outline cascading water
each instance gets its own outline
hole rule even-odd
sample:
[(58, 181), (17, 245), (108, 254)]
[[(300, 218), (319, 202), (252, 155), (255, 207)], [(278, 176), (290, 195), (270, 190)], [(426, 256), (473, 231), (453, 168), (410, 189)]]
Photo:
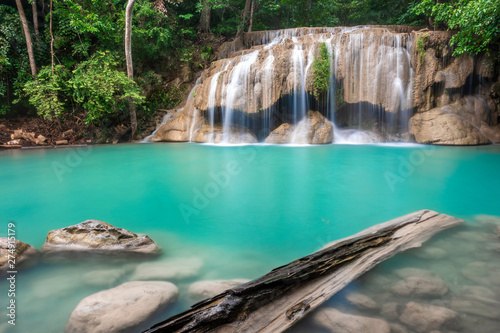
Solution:
[[(409, 117), (413, 107), (413, 70), (411, 66), (410, 52), (411, 38), (409, 34), (394, 33), (385, 28), (363, 27), (348, 28), (319, 28), (293, 29), (249, 34), (246, 38), (251, 49), (241, 51), (241, 47), (234, 43), (224, 48), (221, 60), (214, 62), (203, 78), (193, 105), (200, 113), (185, 111), (189, 114), (202, 114), (203, 123), (190, 123), (189, 138), (194, 138), (193, 133), (204, 133), (204, 137), (196, 134), (197, 142), (213, 142), (236, 143), (250, 138), (250, 142), (263, 141), (276, 130), (283, 137), (279, 142), (298, 143), (314, 136), (311, 131), (323, 131), (321, 117), (331, 122), (333, 142), (367, 142), (399, 140), (407, 130)], [(330, 57), (330, 73), (327, 90), (318, 99), (312, 96), (313, 63), (319, 52), (321, 43), (325, 43)], [(310, 110), (318, 110), (320, 114), (315, 114), (316, 120), (307, 119)], [(187, 117), (192, 122), (198, 121), (195, 117)], [(314, 129), (305, 124), (316, 124)], [(326, 143), (331, 141), (319, 140), (316, 141)]]

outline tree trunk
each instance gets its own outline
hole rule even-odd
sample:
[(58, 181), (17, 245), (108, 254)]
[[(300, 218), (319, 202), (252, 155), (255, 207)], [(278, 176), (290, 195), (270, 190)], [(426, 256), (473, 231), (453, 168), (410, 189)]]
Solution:
[(50, 44), (51, 60), (51, 67), (52, 75), (54, 75), (54, 51), (53, 44), (54, 40), (52, 26), (53, 18), (52, 11), (53, 5), (53, 1), (51, 0), (50, 3), (50, 22), (49, 27), (51, 40)]
[(211, 8), (208, 0), (204, 0), (203, 7), (201, 14), (200, 21), (198, 29), (199, 33), (211, 33), (210, 28)]
[(22, 6), (21, 0), (16, 0), (16, 3), (20, 17), (25, 37), (30, 65), (32, 74), (33, 77), (36, 78), (37, 72), (36, 64), (33, 51), (33, 48), (31, 36), (28, 24), (26, 18), (24, 10)]
[(188, 310), (155, 325), (142, 333), (256, 333), (276, 333), (283, 332), (346, 286), (349, 283), (381, 262), (407, 249), (419, 247), (432, 236), (445, 229), (459, 224), (464, 221), (450, 216), (427, 210), (422, 210), (367, 229), (355, 235), (328, 244), (322, 249), (312, 254), (275, 269), (263, 276), (247, 283), (225, 291), (218, 295), (195, 304)]
[(243, 10), (241, 18), (242, 22), (237, 32), (236, 37), (239, 37), (243, 32), (247, 22), (249, 15), (250, 10), (253, 0), (246, 0), (244, 10)]
[[(125, 52), (126, 60), (127, 74), (128, 78), (133, 79), (133, 68), (131, 46), (132, 20), (133, 7), (135, 3), (135, 0), (129, 0), (126, 7), (125, 28)], [(129, 110), (131, 122), (132, 138), (133, 140), (137, 127), (137, 119), (136, 115), (135, 104), (129, 99)]]
[(38, 47), (40, 48), (41, 44), (40, 43), (39, 29), (38, 14), (36, 2), (36, 0), (33, 0), (32, 6), (33, 18), (33, 23), (35, 35), (36, 40), (37, 40)]
[(252, 1), (251, 9), (250, 13), (249, 24), (248, 32), (252, 32), (253, 24), (253, 20), (255, 9), (257, 5), (256, 2)]

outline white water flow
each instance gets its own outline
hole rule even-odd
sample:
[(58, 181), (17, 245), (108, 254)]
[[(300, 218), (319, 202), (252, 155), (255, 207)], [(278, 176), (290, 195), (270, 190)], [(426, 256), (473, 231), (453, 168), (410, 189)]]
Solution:
[[(203, 83), (208, 86), (206, 121), (212, 132), (210, 143), (219, 124), (222, 129), (221, 143), (230, 143), (236, 133), (253, 133), (261, 140), (283, 123), (292, 123), (297, 129), (291, 134), (290, 143), (301, 141), (298, 126), (312, 105), (333, 123), (334, 142), (352, 143), (400, 140), (406, 130), (413, 105), (412, 96), (413, 69), (411, 68), (410, 53), (411, 37), (407, 34), (393, 33), (386, 29), (367, 27), (348, 28), (294, 29), (266, 32), (249, 39), (249, 45), (261, 45), (243, 55), (237, 56), (226, 65), (225, 69)], [(309, 101), (309, 89), (306, 84), (311, 77), (315, 51), (323, 41), (326, 45), (330, 58), (330, 69), (329, 86), (325, 98), (315, 101)], [(301, 125), (302, 131), (310, 130)]]
[(269, 50), (269, 54), (264, 63), (262, 70), (261, 84), (262, 94), (262, 99), (263, 105), (268, 105), (270, 106), (262, 110), (263, 114), (262, 117), (262, 127), (261, 132), (265, 137), (270, 133), (271, 129), (271, 119), (273, 111), (273, 103), (272, 99), (273, 91), (274, 64), (275, 57), (272, 50)]
[(209, 91), (207, 107), (207, 112), (208, 122), (211, 129), (210, 137), (209, 142), (211, 143), (213, 142), (214, 134), (214, 123), (215, 115), (217, 86), (220, 75), (223, 72), (217, 72), (212, 78)]
[[(242, 112), (248, 111), (248, 102), (254, 101), (253, 94), (254, 88), (251, 80), (251, 70), (258, 57), (259, 52), (258, 50), (246, 55), (243, 55), (240, 61), (231, 71), (228, 83), (225, 88), (225, 104), (222, 108), (223, 116), (223, 132), (221, 142), (226, 143), (230, 142), (230, 136), (231, 128), (234, 123), (234, 110)], [(241, 127), (245, 127), (244, 120), (240, 120), (239, 124)]]

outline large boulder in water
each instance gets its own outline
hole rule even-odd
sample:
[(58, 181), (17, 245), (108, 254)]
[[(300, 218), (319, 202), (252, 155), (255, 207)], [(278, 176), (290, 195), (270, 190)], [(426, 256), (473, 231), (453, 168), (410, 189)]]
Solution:
[[(33, 259), (38, 255), (38, 250), (33, 247), (32, 246), (18, 240), (9, 241), (8, 237), (0, 237), (0, 276), (11, 270), (15, 271), (21, 266), (26, 264)], [(14, 268), (9, 267), (9, 260), (12, 260), (13, 256), (15, 259), (15, 263)]]
[(204, 120), (200, 112), (192, 106), (193, 102), (189, 100), (184, 108), (172, 114), (169, 114), (166, 120), (158, 128), (149, 139), (149, 141), (158, 142), (187, 142), (193, 140), (196, 132), (203, 124)]
[(254, 143), (258, 142), (257, 138), (251, 131), (247, 129), (234, 126), (230, 127), (226, 133), (221, 125), (214, 125), (213, 127), (208, 125), (204, 125), (197, 133), (195, 141), (199, 143), (228, 143), (232, 144), (247, 143)]
[(295, 128), (296, 127), (288, 123), (283, 123), (269, 134), (269, 135), (265, 140), (266, 143), (281, 144), (288, 143), (291, 141), (291, 137), (293, 132)]
[(65, 328), (65, 332), (70, 333), (126, 332), (139, 331), (138, 328), (146, 321), (170, 304), (176, 301), (178, 296), (178, 289), (173, 283), (160, 281), (142, 282), (135, 281), (126, 283), (111, 289), (102, 291), (84, 298), (73, 311)]
[(101, 254), (109, 253), (126, 254), (124, 253), (153, 254), (159, 252), (159, 247), (155, 244), (151, 238), (146, 235), (136, 234), (124, 229), (115, 227), (105, 222), (94, 220), (87, 220), (78, 224), (60, 229), (50, 231), (47, 237), (46, 241), (42, 247), (42, 251), (47, 253), (63, 253), (88, 252)]
[(323, 144), (332, 143), (333, 139), (333, 124), (318, 111), (308, 111), (306, 115), (297, 125), (292, 133), (291, 142), (298, 144)]
[(410, 133), (414, 135), (416, 142), (425, 144), (446, 145), (469, 145), (488, 144), (492, 142), (469, 122), (465, 119), (446, 110), (450, 106), (444, 106), (446, 107), (433, 109), (424, 113), (418, 113), (410, 119)]

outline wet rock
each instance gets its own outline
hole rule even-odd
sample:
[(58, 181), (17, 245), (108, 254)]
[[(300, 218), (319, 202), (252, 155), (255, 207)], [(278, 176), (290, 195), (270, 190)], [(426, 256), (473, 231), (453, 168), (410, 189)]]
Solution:
[[(10, 270), (16, 270), (23, 266), (28, 264), (38, 256), (39, 251), (30, 245), (15, 239), (14, 243), (9, 241), (8, 237), (0, 237), (0, 276), (4, 275)], [(9, 260), (13, 258), (8, 256), (14, 256), (15, 260), (14, 269), (10, 268)]]
[(78, 224), (60, 229), (50, 231), (42, 248), (43, 253), (64, 253), (89, 252), (98, 254), (115, 253), (154, 254), (159, 252), (159, 247), (146, 235), (136, 234), (124, 229), (115, 227), (105, 222), (94, 220), (87, 220)]
[(164, 260), (139, 264), (136, 268), (131, 280), (179, 280), (194, 277), (198, 275), (204, 262), (198, 258), (172, 258)]
[(242, 284), (249, 282), (251, 280), (245, 279), (234, 279), (230, 280), (221, 280), (199, 281), (194, 283), (189, 286), (188, 292), (191, 299), (195, 301), (199, 301), (208, 298), (213, 297), (219, 294), (228, 289), (230, 289)]
[(473, 262), (464, 267), (461, 271), (462, 275), (468, 279), (480, 285), (486, 286), (490, 286), (492, 285), (496, 286), (500, 286), (500, 266), (498, 266), (493, 263), (489, 263), (479, 261)]
[(494, 300), (482, 298), (476, 299), (469, 297), (459, 297), (454, 299), (451, 303), (451, 308), (456, 311), (469, 314), (476, 315), (488, 318), (500, 320), (500, 302)]
[(408, 330), (403, 326), (399, 324), (397, 324), (391, 323), (390, 326), (391, 333), (408, 333)]
[(168, 282), (150, 281), (152, 282), (128, 282), (114, 288), (102, 291), (84, 298), (73, 311), (65, 328), (65, 332), (70, 333), (121, 332), (130, 332), (137, 329), (142, 323), (170, 304), (176, 301), (178, 294), (178, 290), (176, 286)]
[(399, 282), (391, 288), (392, 292), (400, 296), (430, 297), (437, 296), (442, 296), (448, 292), (448, 287), (445, 282), (440, 279), (436, 278), (413, 277), (409, 277)]
[(471, 145), (488, 144), (492, 142), (485, 136), (474, 126), (464, 119), (448, 111), (449, 105), (441, 108), (433, 109), (424, 113), (416, 113), (410, 120), (410, 133), (414, 135), (417, 143), (443, 145)]
[(500, 225), (499, 227), (498, 225), (496, 234), (499, 239), (500, 237)]
[(406, 278), (413, 277), (434, 278), (438, 278), (437, 274), (431, 271), (427, 270), (409, 267), (408, 268), (404, 268), (395, 270), (394, 273), (399, 277), (404, 279)]
[(371, 298), (365, 295), (358, 293), (349, 293), (346, 297), (346, 298), (350, 304), (361, 310), (377, 310), (379, 307), (377, 303)]
[(117, 281), (125, 275), (125, 270), (119, 268), (113, 269), (99, 270), (91, 271), (83, 275), (83, 282), (88, 285), (101, 287), (105, 286), (109, 287), (114, 285)]
[(427, 259), (442, 259), (446, 257), (447, 257), (447, 253), (445, 250), (435, 247), (424, 247), (417, 249), (412, 253), (416, 256), (420, 258)]
[(343, 313), (333, 308), (323, 308), (314, 313), (312, 317), (313, 323), (333, 333), (351, 333), (355, 332), (372, 333), (390, 333), (390, 329), (389, 324), (385, 321), (380, 319), (368, 317), (358, 316)]
[(398, 303), (394, 302), (390, 302), (383, 305), (380, 312), (381, 316), (390, 321), (393, 321), (399, 318), (400, 314), (399, 307)]
[(496, 299), (496, 293), (490, 289), (482, 286), (467, 286), (462, 289), (460, 294), (465, 297), (468, 297), (478, 299)]
[(272, 131), (269, 135), (265, 140), (266, 143), (282, 144), (291, 142), (291, 137), (293, 132), (295, 128), (296, 127), (288, 123), (284, 123), (279, 126), (279, 127)]
[(456, 312), (446, 308), (425, 304), (410, 302), (406, 306), (400, 318), (401, 322), (409, 326), (416, 331), (421, 333), (428, 332), (450, 325), (454, 325), (458, 316)]
[(306, 115), (296, 126), (291, 136), (291, 142), (297, 144), (325, 144), (333, 142), (333, 124), (317, 111), (308, 111)]
[(54, 144), (59, 145), (66, 145), (68, 144), (68, 140), (58, 140), (54, 142), (56, 143)]
[(197, 133), (195, 141), (199, 143), (229, 143), (233, 144), (246, 143), (254, 143), (258, 142), (257, 138), (250, 130), (234, 126), (229, 129), (229, 132), (225, 133), (223, 127), (219, 125), (212, 127), (208, 125), (204, 125)]
[(168, 112), (165, 120), (154, 133), (149, 140), (153, 142), (183, 142), (194, 141), (197, 132), (202, 126), (204, 122), (204, 118), (200, 111), (193, 107), (193, 101), (189, 99), (184, 108), (176, 112)]

